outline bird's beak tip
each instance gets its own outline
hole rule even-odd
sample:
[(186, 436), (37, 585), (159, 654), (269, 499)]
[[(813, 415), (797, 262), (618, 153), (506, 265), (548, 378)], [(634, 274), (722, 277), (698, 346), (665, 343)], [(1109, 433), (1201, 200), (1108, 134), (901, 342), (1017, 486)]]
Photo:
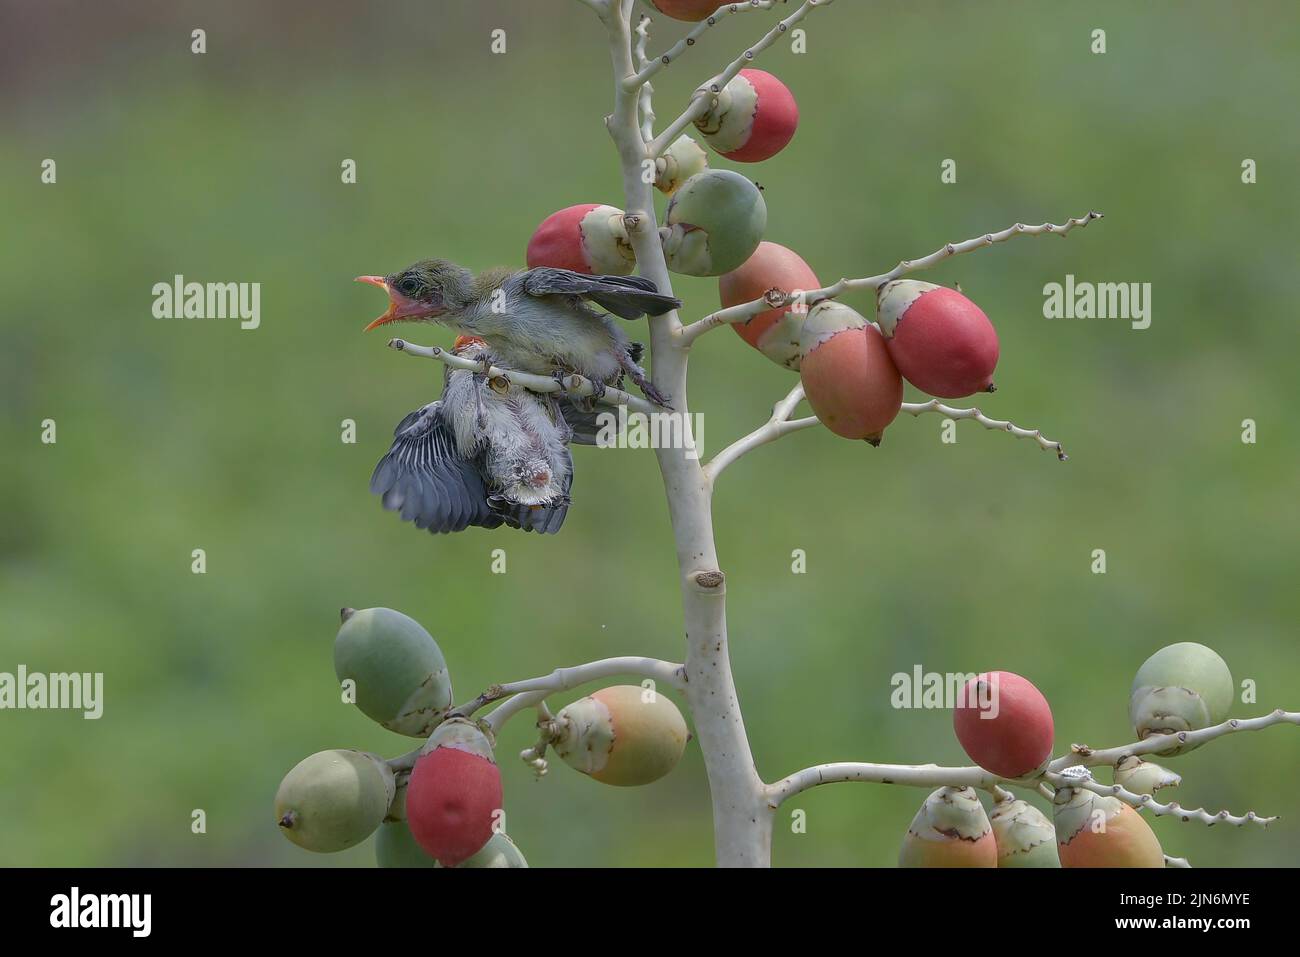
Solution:
[(376, 276), (364, 275), (356, 277), (354, 281), (369, 284), (387, 290), (387, 282), (382, 276)]

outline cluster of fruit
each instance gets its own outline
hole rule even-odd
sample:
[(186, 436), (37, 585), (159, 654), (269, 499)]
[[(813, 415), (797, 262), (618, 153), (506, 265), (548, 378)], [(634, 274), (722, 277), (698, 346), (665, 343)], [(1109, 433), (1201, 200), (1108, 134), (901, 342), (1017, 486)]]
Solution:
[[(326, 750), (307, 757), (285, 775), (275, 799), (275, 817), (283, 834), (300, 847), (317, 852), (340, 852), (375, 834), (376, 862), (385, 867), (527, 867), (526, 859), (505, 832), (501, 773), (494, 758), (492, 728), (453, 707), (451, 681), (444, 656), (433, 637), (415, 620), (388, 608), (344, 609), (334, 648), (335, 669), (346, 698), (385, 729), (427, 740), (412, 760), (389, 760), (357, 750)], [(673, 702), (650, 688), (615, 685), (579, 699), (539, 724), (544, 740), (567, 764), (603, 783), (622, 786), (645, 785), (667, 774), (679, 762), (689, 737), (685, 721)]]
[[(1079, 787), (1059, 786), (1055, 792), (1051, 820), (1037, 807), (1000, 790), (989, 814), (972, 787), (942, 787), (930, 794), (910, 825), (898, 859), (904, 867), (1164, 867), (1166, 862), (1159, 841), (1140, 814), (1120, 798)], [(964, 750), (978, 766), (1002, 778), (1033, 781), (1047, 769), (1052, 753), (1054, 726), (1047, 700), (1030, 681), (1009, 672), (991, 672), (971, 679), (954, 711), (954, 731)], [(1211, 727), (1226, 720), (1235, 689), (1227, 664), (1214, 650), (1191, 641), (1162, 647), (1141, 666), (1134, 680), (1128, 708), (1138, 739)], [(1179, 782), (1179, 776), (1135, 755), (1126, 755), (1114, 766), (1114, 783), (1133, 794), (1146, 795)], [(1184, 743), (1159, 752), (1163, 757), (1178, 754), (1197, 746)]]
[[(741, 338), (777, 364), (800, 372), (808, 401), (823, 423), (838, 436), (879, 444), (884, 430), (902, 409), (904, 379), (932, 397), (957, 398), (994, 389), (992, 377), (999, 355), (998, 336), (983, 310), (957, 290), (913, 280), (894, 280), (878, 289), (874, 322), (835, 300), (822, 300), (809, 307), (796, 295), (823, 288), (816, 274), (794, 250), (763, 239), (768, 209), (757, 185), (734, 171), (709, 168), (705, 149), (684, 134), (657, 160), (655, 185), (670, 197), (660, 234), (666, 265), (674, 272), (696, 276), (718, 276), (721, 305), (731, 307), (761, 299), (772, 290), (797, 298), (733, 326)], [(694, 122), (705, 142), (726, 159), (755, 163), (775, 155), (792, 139), (798, 122), (798, 106), (787, 87), (776, 76), (746, 68), (711, 97), (709, 109)], [(552, 266), (592, 274), (628, 275), (637, 265), (620, 208), (582, 203), (553, 213), (536, 229), (527, 246), (528, 267)], [(663, 11), (683, 19), (698, 19), (687, 6)]]

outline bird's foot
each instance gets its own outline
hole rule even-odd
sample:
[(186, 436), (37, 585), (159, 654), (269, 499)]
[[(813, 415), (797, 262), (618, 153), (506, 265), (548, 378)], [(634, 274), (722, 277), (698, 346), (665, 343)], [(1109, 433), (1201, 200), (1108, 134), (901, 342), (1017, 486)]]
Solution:
[(631, 372), (630, 376), (645, 396), (654, 404), (671, 410), (670, 399), (671, 397), (660, 390), (643, 374), (638, 372)]

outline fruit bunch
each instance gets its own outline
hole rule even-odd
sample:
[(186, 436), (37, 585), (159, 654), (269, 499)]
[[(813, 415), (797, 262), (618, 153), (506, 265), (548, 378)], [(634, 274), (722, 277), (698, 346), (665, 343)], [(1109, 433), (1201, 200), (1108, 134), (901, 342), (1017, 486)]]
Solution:
[[(436, 641), (417, 621), (389, 608), (356, 610), (344, 607), (334, 647), (335, 670), (345, 696), (367, 716), (390, 731), (427, 740), (416, 752), (390, 761), (368, 752), (338, 749), (319, 752), (302, 760), (283, 778), (275, 799), (275, 818), (282, 833), (302, 849), (337, 853), (373, 836), (377, 863), (383, 867), (528, 867), (525, 858), (504, 830), (503, 788), (490, 725), (453, 706), (451, 682), (445, 659)], [(647, 784), (667, 774), (680, 760), (689, 736), (684, 718), (673, 703), (650, 688), (615, 685), (576, 700), (540, 724), (544, 742), (568, 764), (596, 780), (619, 787)], [(526, 753), (535, 769), (545, 771), (545, 760), (535, 747)]]
[[(740, 268), (757, 251), (767, 225), (767, 208), (759, 186), (735, 171), (709, 168), (707, 151), (690, 136), (682, 135), (655, 160), (654, 185), (669, 198), (659, 235), (669, 270), (691, 276), (720, 276)], [(718, 90), (707, 90), (707, 108), (694, 122), (704, 142), (726, 160), (743, 163), (759, 162), (777, 154), (792, 140), (798, 123), (798, 108), (792, 93), (779, 79), (761, 70), (744, 69)], [(626, 274), (636, 266), (621, 210), (607, 205), (579, 204), (552, 213), (538, 227), (527, 244), (528, 267), (550, 266), (594, 274)], [(712, 4), (707, 12), (690, 4), (670, 3), (663, 12), (680, 19), (703, 19), (717, 8)]]
[[(988, 814), (973, 787), (941, 787), (928, 796), (905, 835), (898, 860), (901, 867), (1164, 867), (1165, 857), (1158, 840), (1142, 815), (1120, 797), (1073, 785), (1092, 778), (1077, 767), (1049, 775), (1054, 736), (1054, 721), (1046, 699), (1030, 681), (1016, 674), (1004, 671), (979, 674), (967, 682), (952, 714), (955, 734), (971, 761), (1000, 780), (1034, 788), (1041, 784), (1053, 786), (1052, 816), (996, 785)], [(1132, 685), (1129, 712), (1137, 738), (1203, 729), (1225, 721), (1235, 688), (1226, 663), (1212, 649), (1196, 643), (1182, 642), (1159, 649), (1140, 667)], [(1136, 755), (1126, 754), (1114, 764), (1114, 781), (1130, 798), (1180, 783), (1179, 776)], [(1184, 744), (1158, 753), (1171, 756), (1196, 746)]]
[[(985, 313), (960, 291), (909, 279), (896, 279), (879, 287), (872, 321), (834, 300), (805, 303), (801, 294), (823, 288), (815, 272), (795, 251), (765, 239), (767, 207), (759, 186), (735, 171), (709, 168), (707, 151), (689, 135), (681, 135), (655, 163), (655, 185), (670, 197), (659, 234), (669, 270), (691, 276), (718, 276), (720, 302), (725, 309), (771, 296), (777, 305), (733, 326), (742, 339), (775, 363), (800, 372), (807, 399), (820, 420), (835, 434), (879, 445), (884, 431), (902, 409), (904, 380), (932, 397), (957, 398), (995, 390), (992, 377), (1000, 354), (997, 334)], [(721, 88), (701, 90), (707, 107), (694, 123), (704, 143), (727, 161), (757, 163), (778, 154), (793, 138), (800, 114), (792, 92), (777, 78), (761, 70), (743, 69)], [(552, 213), (537, 229), (527, 246), (528, 266), (555, 266), (590, 273), (628, 273), (636, 265), (621, 210), (607, 205), (583, 204)], [(674, 19), (699, 20), (714, 12), (714, 5), (664, 0), (658, 7)]]

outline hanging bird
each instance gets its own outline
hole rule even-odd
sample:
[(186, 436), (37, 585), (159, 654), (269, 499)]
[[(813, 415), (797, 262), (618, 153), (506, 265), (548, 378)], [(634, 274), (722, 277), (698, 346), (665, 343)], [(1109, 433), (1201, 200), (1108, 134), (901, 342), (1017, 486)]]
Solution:
[[(628, 319), (661, 314), (682, 305), (679, 299), (659, 294), (652, 280), (636, 276), (588, 275), (557, 268), (543, 267), (522, 271), (499, 267), (477, 275), (446, 260), (424, 260), (388, 277), (362, 276), (356, 279), (385, 289), (391, 301), (387, 311), (368, 325), (366, 331), (394, 321), (434, 321), (450, 326), (464, 334), (484, 339), (492, 353), (508, 368), (560, 378), (574, 372), (591, 380), (599, 393), (626, 374), (654, 404), (667, 405), (667, 398), (650, 382), (637, 362), (633, 344), (609, 314)], [(589, 302), (602, 307), (607, 313), (591, 308)]]
[[(551, 398), (534, 394), (499, 376), (490, 379), (482, 372), (448, 368), (441, 398), (407, 415), (395, 428), (393, 444), (374, 469), (370, 491), (381, 496), (384, 509), (399, 511), (402, 519), (435, 533), (460, 531), (471, 525), (493, 528), (503, 524), (526, 531), (556, 533), (563, 524), (569, 505), (574, 470), (568, 444), (572, 433)], [(492, 361), (481, 342), (459, 340), (454, 353), (486, 364)]]

